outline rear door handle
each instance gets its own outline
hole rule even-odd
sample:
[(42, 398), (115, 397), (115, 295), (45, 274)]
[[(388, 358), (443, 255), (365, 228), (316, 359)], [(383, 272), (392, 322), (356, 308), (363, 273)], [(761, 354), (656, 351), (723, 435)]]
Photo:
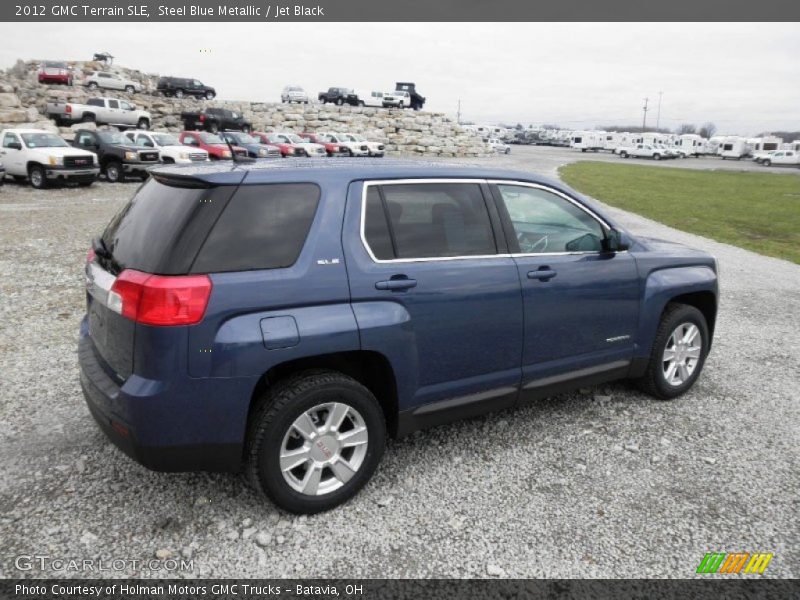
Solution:
[(548, 267), (541, 267), (534, 271), (529, 271), (526, 276), (530, 279), (535, 279), (543, 281), (547, 281), (553, 278), (557, 275), (556, 271), (551, 269)]
[(376, 282), (375, 288), (379, 290), (405, 290), (416, 287), (417, 283), (416, 279), (402, 278), (394, 279)]

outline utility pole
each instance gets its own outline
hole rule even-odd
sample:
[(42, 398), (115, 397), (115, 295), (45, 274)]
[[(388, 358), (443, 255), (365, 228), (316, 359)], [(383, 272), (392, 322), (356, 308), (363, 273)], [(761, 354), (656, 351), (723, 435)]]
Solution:
[(643, 115), (643, 124), (642, 126), (643, 132), (646, 128), (646, 117), (648, 109), (648, 104), (649, 98), (646, 97), (644, 100)]
[(656, 130), (658, 130), (660, 125), (660, 120), (661, 104), (663, 92), (659, 90), (659, 97), (657, 113), (657, 121)]
[(461, 99), (458, 100), (457, 119), (457, 124), (461, 125)]

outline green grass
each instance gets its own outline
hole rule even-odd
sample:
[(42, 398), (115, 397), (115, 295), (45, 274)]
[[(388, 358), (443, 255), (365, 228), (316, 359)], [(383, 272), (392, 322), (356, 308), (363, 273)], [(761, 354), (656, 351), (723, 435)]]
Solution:
[(800, 177), (795, 174), (724, 172), (587, 162), (579, 162), (562, 167), (559, 171), (562, 180), (576, 189), (605, 203), (655, 220), (675, 228), (741, 247), (759, 253), (800, 263)]

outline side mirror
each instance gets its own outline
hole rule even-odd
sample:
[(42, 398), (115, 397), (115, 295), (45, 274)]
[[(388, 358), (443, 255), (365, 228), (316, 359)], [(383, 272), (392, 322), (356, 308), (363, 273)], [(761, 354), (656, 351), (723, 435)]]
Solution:
[(607, 252), (616, 252), (628, 250), (630, 246), (630, 242), (627, 235), (615, 229), (610, 229), (606, 234), (606, 236), (603, 241), (603, 249)]
[(11, 142), (6, 145), (6, 148), (18, 150), (22, 150), (22, 144), (19, 142), (14, 141), (16, 142)]

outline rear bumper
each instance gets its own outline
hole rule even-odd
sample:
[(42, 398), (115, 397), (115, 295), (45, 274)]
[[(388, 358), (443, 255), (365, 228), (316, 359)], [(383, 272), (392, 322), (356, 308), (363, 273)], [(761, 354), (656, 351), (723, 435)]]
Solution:
[[(174, 472), (185, 471), (238, 471), (241, 467), (244, 426), (247, 414), (246, 405), (234, 401), (227, 405), (218, 398), (198, 397), (196, 390), (180, 390), (176, 382), (153, 381), (133, 375), (121, 384), (108, 374), (96, 354), (84, 319), (81, 328), (78, 347), (81, 387), (90, 413), (109, 440), (133, 460), (154, 471)], [(241, 433), (233, 441), (219, 439), (219, 424), (239, 412)], [(211, 403), (228, 414), (215, 414), (215, 410), (208, 408)], [(187, 395), (195, 400), (186, 402)]]

